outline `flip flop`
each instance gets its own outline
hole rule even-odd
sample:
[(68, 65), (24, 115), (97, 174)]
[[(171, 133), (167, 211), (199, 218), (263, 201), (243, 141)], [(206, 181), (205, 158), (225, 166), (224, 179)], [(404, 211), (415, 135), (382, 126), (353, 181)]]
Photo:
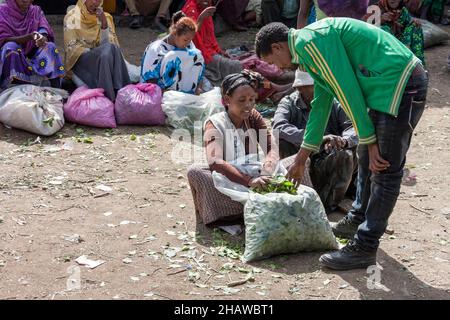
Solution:
[(132, 29), (137, 29), (141, 27), (140, 19), (137, 17), (133, 17), (132, 21), (130, 22), (129, 27)]

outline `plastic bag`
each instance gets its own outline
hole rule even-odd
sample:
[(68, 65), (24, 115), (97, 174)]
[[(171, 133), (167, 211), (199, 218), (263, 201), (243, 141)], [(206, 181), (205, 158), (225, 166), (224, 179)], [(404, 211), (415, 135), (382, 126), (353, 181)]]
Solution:
[(216, 88), (199, 96), (175, 91), (166, 91), (163, 96), (162, 103), (162, 109), (167, 117), (167, 124), (177, 129), (187, 129), (192, 134), (197, 130), (202, 130), (204, 122), (213, 114), (225, 111), (225, 109), (222, 104), (222, 97), (220, 92), (220, 88)]
[(128, 125), (163, 125), (165, 122), (165, 115), (162, 110), (161, 106), (162, 98), (162, 93), (160, 87), (154, 84), (146, 83), (142, 83), (135, 85), (129, 85), (119, 90), (116, 98), (115, 107), (115, 113), (117, 124)]
[(240, 60), (241, 61), (244, 68), (245, 69), (247, 69), (255, 71), (259, 73), (263, 76), (267, 78), (275, 78), (280, 77), (283, 73), (284, 72), (275, 65), (271, 65), (263, 61), (256, 56), (256, 54), (253, 54), (250, 56)]
[(66, 120), (74, 123), (101, 128), (116, 128), (117, 126), (114, 113), (114, 104), (109, 99), (104, 96), (104, 89), (101, 88), (93, 89), (83, 86), (74, 91), (64, 106), (64, 113)]
[(424, 36), (424, 42), (425, 48), (427, 48), (441, 43), (449, 39), (450, 39), (450, 34), (445, 31), (432, 23), (426, 20), (420, 19), (414, 19), (419, 21), (422, 27)]
[[(285, 193), (274, 193), (263, 195), (255, 193), (245, 186), (232, 182), (220, 173), (214, 172), (212, 174), (215, 187), (222, 193), (228, 196), (233, 200), (238, 201), (244, 204), (244, 218), (246, 229), (246, 236), (245, 251), (242, 260), (248, 262), (262, 259), (281, 254), (295, 253), (305, 251), (337, 249), (338, 245), (326, 215), (322, 202), (314, 189), (301, 185), (298, 189), (298, 195), (292, 195)], [(262, 166), (261, 162), (255, 161), (254, 155), (253, 158), (239, 159), (233, 165), (241, 171), (252, 176), (259, 176)], [(283, 175), (287, 172), (280, 162), (274, 173), (274, 176)]]
[(16, 85), (4, 91), (0, 95), (0, 121), (8, 126), (44, 136), (50, 136), (57, 132), (64, 126), (63, 99), (68, 97), (68, 93), (64, 90), (47, 87), (40, 87), (32, 85)]

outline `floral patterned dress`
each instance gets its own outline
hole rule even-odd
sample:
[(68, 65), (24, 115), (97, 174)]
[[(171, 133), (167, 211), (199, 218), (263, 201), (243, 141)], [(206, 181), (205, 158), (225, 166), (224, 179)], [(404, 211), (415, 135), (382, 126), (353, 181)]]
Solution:
[(35, 48), (30, 54), (26, 55), (22, 46), (14, 42), (6, 42), (0, 50), (0, 89), (5, 89), (14, 82), (25, 83), (30, 83), (36, 85), (40, 85), (46, 80), (59, 79), (59, 83), (65, 72), (62, 61), (58, 50), (53, 42), (48, 42), (43, 48)]
[(141, 82), (147, 82), (152, 81), (158, 84), (164, 90), (173, 90), (193, 94), (195, 93), (204, 76), (205, 62), (201, 53), (192, 42), (186, 49), (180, 49), (167, 43), (167, 39), (162, 39), (151, 43), (147, 48), (142, 59), (141, 68)]

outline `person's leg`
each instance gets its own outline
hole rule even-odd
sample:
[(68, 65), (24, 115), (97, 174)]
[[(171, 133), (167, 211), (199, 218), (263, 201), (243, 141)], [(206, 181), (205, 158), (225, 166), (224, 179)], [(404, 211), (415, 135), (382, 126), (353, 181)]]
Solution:
[(262, 23), (265, 25), (274, 22), (281, 22), (281, 8), (279, 5), (277, 0), (262, 0), (261, 4), (262, 14)]
[(379, 240), (385, 231), (388, 224), (388, 220), (395, 206), (400, 189), (407, 152), (409, 148), (413, 132), (423, 113), (426, 99), (428, 81), (426, 73), (423, 72), (411, 78), (404, 93), (397, 117), (371, 110), (370, 114), (377, 133), (377, 140), (381, 156), (390, 163), (390, 167), (381, 173), (373, 173), (369, 199), (365, 213), (366, 220), (360, 225), (353, 241), (339, 251), (321, 256), (320, 261), (323, 265), (336, 270), (346, 270), (358, 268), (365, 268), (376, 263), (376, 254), (379, 244)]
[(352, 178), (354, 165), (353, 162), (353, 154), (351, 150), (341, 150), (332, 154), (328, 154), (324, 152), (314, 155), (311, 162), (311, 177), (314, 188), (318, 193), (325, 208), (328, 213), (335, 211), (340, 201), (344, 199), (347, 190)]
[(109, 98), (111, 101), (115, 101), (114, 80), (114, 62), (113, 45), (109, 43), (106, 43), (83, 54), (79, 59), (73, 68), (73, 72), (91, 89), (98, 88), (103, 88), (105, 91), (105, 96)]
[(371, 186), (370, 178), (371, 174), (369, 169), (369, 159), (367, 147), (366, 145), (360, 145), (357, 147), (358, 163), (358, 170), (356, 182), (357, 183), (356, 190), (356, 198), (352, 205), (352, 209), (348, 212), (347, 216), (336, 223), (332, 223), (332, 229), (334, 234), (338, 237), (349, 239), (353, 238), (357, 231), (359, 225), (365, 221), (365, 213), (370, 195), (370, 184)]
[(423, 80), (421, 85), (418, 79), (419, 85), (406, 90), (401, 103), (398, 116), (394, 117), (380, 112), (372, 112), (372, 118), (377, 134), (378, 143), (380, 150), (381, 156), (390, 163), (390, 167), (381, 173), (372, 174), (372, 182), (370, 192), (370, 197), (365, 214), (366, 220), (359, 226), (357, 234), (355, 237), (355, 242), (365, 249), (374, 251), (378, 249), (379, 241), (387, 226), (388, 220), (395, 206), (400, 190), (403, 175), (403, 171), (406, 160), (406, 155), (410, 146), (413, 131), (420, 119), (424, 110), (427, 91), (427, 80)]
[(131, 21), (130, 19), (129, 27), (133, 29), (136, 29), (141, 27), (140, 14), (136, 6), (136, 0), (125, 0), (127, 7), (131, 16)]

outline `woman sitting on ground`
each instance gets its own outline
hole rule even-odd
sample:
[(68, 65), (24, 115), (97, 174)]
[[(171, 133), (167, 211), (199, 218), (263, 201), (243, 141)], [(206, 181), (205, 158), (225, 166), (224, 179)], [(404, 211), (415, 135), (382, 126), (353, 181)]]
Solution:
[(13, 84), (21, 84), (28, 83), (36, 85), (43, 85), (47, 79), (52, 87), (61, 87), (61, 79), (64, 74), (64, 68), (58, 51), (54, 42), (54, 34), (41, 8), (32, 4), (32, 0), (6, 0), (6, 3), (0, 5), (0, 89), (4, 89)]
[(130, 80), (126, 64), (121, 51), (119, 45), (112, 16), (101, 9), (103, 1), (97, 0), (78, 0), (77, 5), (66, 14), (64, 21), (64, 36), (66, 59), (66, 69), (70, 71), (90, 88), (101, 88), (105, 89), (105, 96), (114, 101), (116, 96), (116, 92), (125, 86), (130, 84)]
[(185, 16), (183, 12), (179, 11), (173, 17), (169, 35), (163, 39), (155, 41), (148, 46), (142, 59), (141, 74), (141, 82), (149, 82), (158, 84), (164, 90), (174, 90), (192, 94), (199, 93), (201, 88), (204, 72), (204, 60), (200, 51), (195, 46), (192, 41), (197, 31), (197, 25), (192, 19)]
[(381, 28), (395, 36), (413, 52), (422, 62), (425, 67), (424, 44), (424, 36), (421, 24), (413, 20), (403, 0), (381, 0), (378, 4), (382, 12), (381, 21)]
[[(188, 178), (192, 192), (197, 216), (204, 224), (208, 225), (221, 220), (230, 220), (242, 218), (243, 212), (243, 205), (232, 200), (218, 191), (214, 186), (212, 172), (216, 171), (222, 174), (232, 181), (248, 187), (258, 187), (266, 184), (278, 161), (278, 150), (262, 116), (254, 109), (257, 97), (257, 89), (260, 84), (258, 78), (251, 73), (245, 71), (241, 73), (229, 75), (224, 80), (222, 86), (222, 93), (223, 101), (226, 111), (211, 116), (205, 123), (204, 141), (206, 150), (207, 166), (193, 165), (188, 172)], [(260, 146), (265, 155), (265, 160), (262, 175), (255, 177), (244, 174), (230, 163), (246, 155), (258, 153), (258, 146)]]

